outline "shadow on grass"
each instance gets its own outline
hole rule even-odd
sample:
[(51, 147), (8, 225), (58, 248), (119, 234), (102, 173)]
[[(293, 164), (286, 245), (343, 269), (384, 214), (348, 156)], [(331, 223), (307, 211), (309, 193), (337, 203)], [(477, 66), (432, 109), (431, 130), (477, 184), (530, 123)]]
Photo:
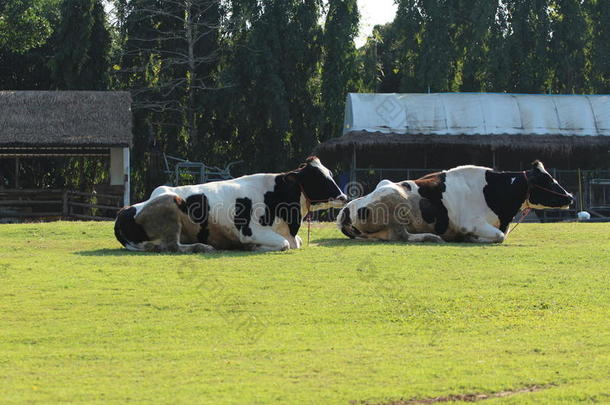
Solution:
[[(470, 248), (491, 247), (499, 247), (504, 244), (474, 243), (465, 243), (467, 242), (460, 243), (454, 242), (450, 243), (420, 242), (409, 242), (372, 240), (360, 239), (334, 238), (328, 238), (326, 239), (317, 239), (312, 241), (312, 243), (325, 248), (359, 246), (370, 246), (377, 245), (402, 247), (405, 246), (427, 246), (450, 247)], [(522, 246), (520, 245), (512, 245), (512, 247), (517, 246)]]
[[(392, 242), (375, 240), (338, 238), (322, 238), (311, 240), (312, 247), (316, 246), (326, 248), (343, 248), (382, 245), (399, 247), (416, 246), (445, 247), (476, 248), (486, 247), (488, 248), (504, 246), (517, 247), (522, 247), (526, 245), (514, 244), (509, 245), (505, 244), (467, 243), (445, 243), (423, 242)], [(287, 252), (260, 252), (233, 250), (221, 250), (210, 253), (190, 253), (166, 252), (162, 253), (150, 252), (134, 252), (123, 248), (111, 249), (100, 249), (75, 252), (74, 254), (81, 256), (109, 257), (138, 256), (150, 256), (154, 257), (167, 256), (172, 256), (197, 255), (212, 258), (245, 257), (272, 254), (281, 254)], [(305, 240), (303, 246), (300, 250), (307, 250), (308, 246)]]
[(237, 251), (223, 250), (210, 253), (191, 253), (169, 252), (158, 253), (156, 252), (135, 252), (120, 248), (115, 249), (102, 249), (82, 251), (75, 252), (74, 255), (93, 257), (136, 257), (140, 256), (151, 257), (163, 257), (168, 256), (172, 257), (193, 256), (199, 256), (212, 259), (215, 258), (240, 257), (256, 256), (268, 253), (274, 254), (283, 253), (281, 252), (263, 252), (241, 251)]

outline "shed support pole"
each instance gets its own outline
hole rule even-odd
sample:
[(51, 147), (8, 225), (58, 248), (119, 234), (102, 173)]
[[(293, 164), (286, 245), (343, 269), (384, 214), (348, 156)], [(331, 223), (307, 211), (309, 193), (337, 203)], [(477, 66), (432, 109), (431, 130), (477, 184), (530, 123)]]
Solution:
[(123, 148), (123, 162), (124, 184), (124, 206), (129, 206), (130, 204), (130, 148)]
[(350, 175), (350, 182), (354, 183), (357, 181), (356, 176), (356, 169), (357, 165), (356, 154), (356, 148), (354, 145), (352, 152), (351, 172)]
[(20, 161), (19, 157), (16, 157), (15, 160), (15, 189), (17, 189), (19, 188), (19, 184), (20, 166)]

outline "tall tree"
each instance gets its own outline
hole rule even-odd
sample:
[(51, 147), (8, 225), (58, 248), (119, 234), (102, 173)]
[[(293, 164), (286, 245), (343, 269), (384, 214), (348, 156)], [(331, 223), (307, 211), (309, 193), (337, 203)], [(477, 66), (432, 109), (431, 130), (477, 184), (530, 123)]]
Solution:
[(379, 39), (373, 43), (378, 60), (378, 82), (376, 88), (376, 92), (389, 93), (401, 91), (401, 80), (403, 72), (403, 49), (400, 48), (401, 40), (400, 33), (398, 24), (390, 23), (374, 27), (374, 33), (373, 37)]
[(461, 0), (453, 3), (456, 15), (461, 17), (456, 23), (456, 37), (454, 41), (457, 52), (458, 63), (461, 67), (456, 80), (460, 91), (476, 92), (485, 89), (486, 73), (485, 71), (489, 55), (490, 43), (492, 39), (492, 27), (496, 19), (499, 4), (498, 0), (493, 1), (487, 0)]
[(422, 11), (423, 29), (421, 47), (417, 63), (418, 69), (417, 73), (418, 81), (433, 92), (451, 91), (455, 76), (455, 67), (456, 51), (453, 43), (455, 22), (454, 10), (451, 4), (452, 0), (422, 0), (419, 5)]
[(321, 116), (319, 75), (322, 50), (323, 31), (318, 22), (320, 18), (322, 6), (322, 1), (297, 1), (292, 12), (293, 16), (288, 26), (288, 31), (284, 63), (285, 81), (288, 94), (291, 120), (291, 146), (294, 158), (301, 160), (315, 148), (320, 136), (320, 122)]
[(356, 70), (356, 51), (354, 40), (358, 33), (359, 14), (357, 0), (329, 0), (324, 32), (324, 60), (322, 78), (322, 102), (325, 113), (322, 140), (340, 135), (343, 122), (343, 116), (346, 97), (349, 90), (353, 88)]
[(397, 14), (393, 24), (397, 26), (399, 39), (397, 48), (401, 55), (400, 60), (401, 83), (400, 87), (400, 91), (405, 92), (412, 92), (421, 91), (422, 87), (417, 78), (417, 65), (420, 48), (419, 39), (421, 31), (422, 18), (418, 0), (399, 0)]
[(8, 50), (18, 53), (24, 53), (31, 49), (43, 45), (52, 33), (52, 24), (49, 18), (49, 8), (54, 6), (53, 2), (49, 0), (5, 0), (0, 3), (0, 49)]
[(204, 113), (201, 102), (202, 94), (215, 87), (210, 82), (211, 65), (215, 64), (218, 57), (216, 40), (220, 26), (220, 0), (168, 0), (161, 2), (150, 0), (133, 0), (126, 21), (127, 39), (121, 68), (132, 90), (135, 109), (148, 111), (158, 114), (156, 122), (162, 126), (164, 120), (172, 127), (165, 142), (168, 152), (186, 154), (193, 150), (199, 136), (198, 126)]
[(378, 47), (383, 40), (376, 26), (371, 36), (368, 37), (365, 44), (357, 51), (357, 65), (360, 91), (371, 93), (377, 93), (382, 74), (382, 66), (379, 60)]
[(485, 59), (484, 64), (481, 68), (483, 77), (481, 91), (505, 92), (509, 90), (510, 70), (510, 60), (508, 52), (507, 40), (508, 32), (508, 18), (507, 11), (502, 2), (500, 2), (496, 11), (495, 17), (490, 26), (489, 35), (486, 46), (488, 50)]
[(591, 36), (590, 39), (590, 63), (591, 67), (590, 74), (590, 81), (593, 93), (606, 94), (610, 93), (610, 41), (607, 39), (610, 38), (610, 5), (607, 0), (590, 0), (585, 3), (589, 16)]
[(554, 73), (552, 88), (557, 92), (570, 94), (584, 92), (586, 87), (585, 68), (585, 51), (587, 44), (588, 31), (583, 8), (580, 0), (554, 0), (552, 16), (552, 29), (553, 35), (551, 41), (551, 63)]
[(100, 0), (64, 0), (61, 6), (61, 22), (53, 39), (55, 53), (50, 62), (52, 77), (56, 88), (67, 90), (107, 90), (108, 83), (109, 61), (108, 56), (111, 44), (111, 40), (106, 23), (106, 16)]
[(549, 43), (551, 36), (551, 31), (549, 13), (549, 0), (510, 0), (506, 2), (509, 15), (509, 34), (507, 38), (506, 50), (508, 55), (511, 75), (508, 84), (507, 91), (527, 93), (534, 93), (545, 92), (550, 84), (551, 69), (549, 63)]

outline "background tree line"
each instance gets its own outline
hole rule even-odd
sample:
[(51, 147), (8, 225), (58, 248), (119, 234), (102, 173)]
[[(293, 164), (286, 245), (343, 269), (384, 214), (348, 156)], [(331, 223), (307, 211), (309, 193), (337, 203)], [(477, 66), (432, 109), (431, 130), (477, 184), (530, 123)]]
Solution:
[[(395, 21), (378, 27), (359, 50), (353, 42), (358, 33), (359, 14), (356, 0), (115, 0), (105, 3), (100, 0), (5, 0), (0, 3), (0, 90), (126, 90), (132, 92), (134, 120), (133, 178), (137, 199), (165, 180), (161, 174), (161, 152), (220, 166), (232, 160), (245, 160), (239, 172), (285, 170), (304, 158), (318, 143), (341, 134), (345, 96), (348, 91), (375, 92), (414, 92), (477, 91), (495, 92), (610, 93), (610, 2), (604, 0), (399, 0)], [(46, 176), (37, 176), (35, 186), (81, 186), (104, 180), (103, 162), (75, 158), (69, 166), (39, 162)]]

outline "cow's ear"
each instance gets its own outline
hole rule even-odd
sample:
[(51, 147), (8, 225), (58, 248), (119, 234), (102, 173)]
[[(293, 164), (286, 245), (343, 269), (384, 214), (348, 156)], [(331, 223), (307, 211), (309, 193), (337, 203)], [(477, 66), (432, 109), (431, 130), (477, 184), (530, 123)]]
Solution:
[(532, 162), (532, 169), (535, 171), (540, 171), (544, 170), (544, 167), (541, 161), (539, 160), (534, 160), (536, 161)]
[(298, 174), (295, 172), (288, 172), (284, 177), (285, 181), (293, 183), (298, 184), (299, 182)]
[(399, 183), (397, 184), (399, 184), (407, 191), (411, 191), (412, 189), (412, 188), (408, 181), (403, 181)]

